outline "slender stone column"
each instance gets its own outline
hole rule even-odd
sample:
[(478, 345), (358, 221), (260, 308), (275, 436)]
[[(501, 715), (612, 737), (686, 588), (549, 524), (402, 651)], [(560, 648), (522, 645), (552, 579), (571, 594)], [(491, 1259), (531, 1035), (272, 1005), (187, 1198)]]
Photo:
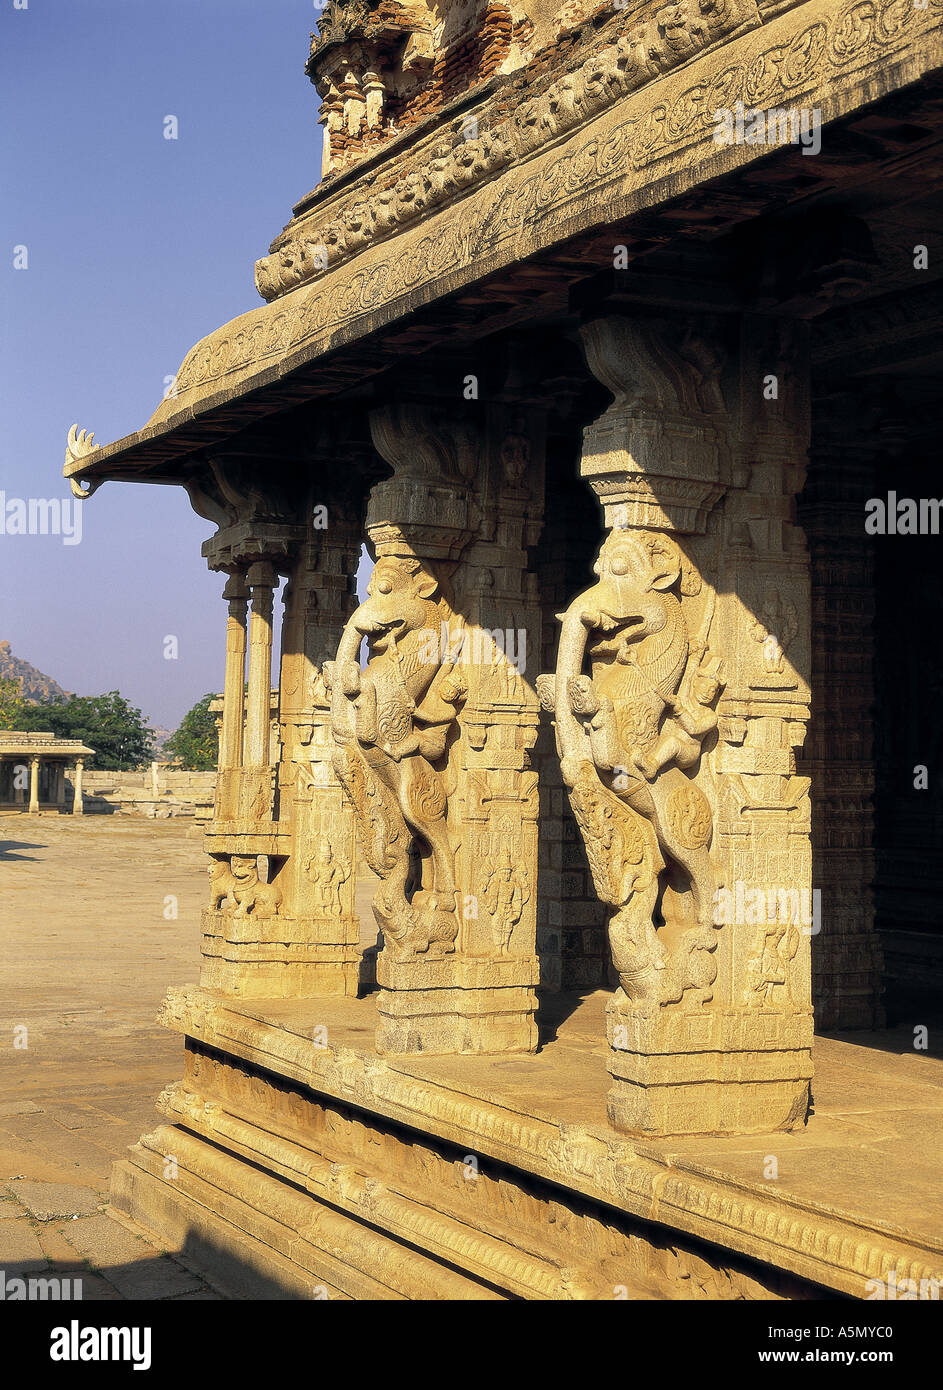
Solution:
[(612, 317), (589, 322), (582, 331), (589, 367), (615, 396), (608, 410), (584, 431), (582, 472), (604, 504), (608, 535), (595, 566), (600, 581), (575, 599), (563, 616), (556, 675), (540, 692), (554, 712), (561, 766), (600, 898), (611, 908), (608, 937), (620, 984), (608, 1008), (610, 1123), (638, 1134), (733, 1133), (792, 1128), (805, 1122), (811, 1071), (810, 938), (812, 931), (808, 779), (794, 775), (808, 713), (809, 627), (808, 557), (794, 521), (794, 497), (804, 474), (808, 395), (797, 369), (804, 350), (774, 323), (744, 321), (737, 336), (715, 325)]
[(225, 678), (224, 683), (224, 707), (220, 737), (220, 767), (230, 769), (241, 768), (243, 759), (244, 691), (245, 685), (246, 635), (248, 592), (243, 576), (237, 574), (229, 577), (222, 594), (228, 603)]
[(228, 603), (227, 652), (215, 818), (207, 829), (205, 845), (210, 857), (210, 902), (203, 914), (203, 986), (243, 997), (283, 997), (302, 993), (300, 975), (292, 967), (305, 965), (303, 947), (290, 914), (285, 868), (292, 856), (292, 820), (279, 803), (274, 776), (279, 746), (272, 739), (272, 698), (273, 599), (279, 573), (291, 572), (297, 548), (305, 536), (300, 492), (288, 484), (279, 451), (265, 462), (269, 484), (265, 498), (248, 483), (264, 460), (236, 453), (215, 460), (190, 483), (191, 499), (198, 512), (220, 522), (220, 529), (202, 547), (210, 568), (231, 576), (223, 592)]
[(65, 766), (59, 763), (56, 768), (56, 803), (59, 808), (64, 807), (65, 801)]
[(74, 790), (73, 815), (84, 815), (82, 783), (84, 766), (84, 760), (80, 758), (76, 760), (74, 776)]
[(228, 820), (238, 813), (239, 778), (243, 760), (243, 733), (245, 714), (245, 666), (246, 662), (248, 589), (241, 573), (230, 575), (222, 594), (228, 605), (223, 710), (220, 732), (216, 808), (216, 819)]
[(29, 814), (38, 814), (39, 810), (39, 779), (40, 759), (35, 756), (30, 759), (30, 789)]
[(273, 596), (278, 577), (273, 565), (265, 560), (250, 566), (247, 577), (251, 596), (251, 613), (249, 623), (248, 662), (245, 728), (243, 755), (244, 763), (242, 818), (258, 822), (271, 818), (271, 703)]
[(270, 758), (270, 727), (272, 648), (273, 594), (278, 580), (273, 566), (265, 561), (250, 566), (248, 578), (252, 602), (249, 642), (248, 686), (245, 735), (245, 765), (251, 767), (268, 766)]

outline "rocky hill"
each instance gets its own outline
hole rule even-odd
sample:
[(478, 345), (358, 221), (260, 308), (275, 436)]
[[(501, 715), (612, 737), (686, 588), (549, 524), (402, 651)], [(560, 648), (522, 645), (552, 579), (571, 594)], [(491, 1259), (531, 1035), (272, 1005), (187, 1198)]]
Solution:
[(11, 678), (17, 681), (23, 698), (29, 701), (38, 703), (68, 698), (69, 692), (65, 691), (55, 680), (41, 672), (29, 663), (13, 655), (10, 641), (0, 641), (0, 679)]

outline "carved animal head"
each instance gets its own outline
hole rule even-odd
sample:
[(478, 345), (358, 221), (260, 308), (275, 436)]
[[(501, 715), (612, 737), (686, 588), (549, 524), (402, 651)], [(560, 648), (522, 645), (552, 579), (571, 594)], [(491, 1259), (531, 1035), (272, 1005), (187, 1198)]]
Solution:
[(619, 627), (637, 624), (662, 606), (658, 596), (673, 587), (681, 575), (681, 558), (677, 546), (669, 537), (655, 533), (634, 532), (616, 529), (607, 537), (594, 567), (600, 582), (580, 597), (582, 621), (586, 627), (610, 632)]
[(642, 30), (636, 30), (619, 38), (616, 45), (619, 55), (619, 64), (623, 68), (627, 87), (631, 88), (642, 82), (649, 73), (651, 65), (643, 40)]
[(233, 877), (243, 886), (251, 886), (258, 881), (258, 867), (254, 857), (233, 855), (231, 860), (230, 866)]
[(409, 174), (399, 186), (399, 196), (405, 210), (414, 213), (421, 211), (425, 207), (424, 184), (423, 176), (418, 171)]
[(691, 45), (686, 6), (680, 5), (671, 5), (665, 7), (656, 13), (655, 22), (659, 36), (669, 51), (682, 51)]
[(273, 298), (278, 289), (274, 277), (275, 269), (272, 257), (264, 257), (256, 262), (255, 271), (255, 284), (260, 295), (266, 299)]
[(439, 587), (437, 578), (415, 558), (406, 556), (389, 556), (379, 558), (368, 585), (368, 597), (350, 620), (356, 630), (368, 637), (371, 656), (386, 652), (392, 634), (398, 641), (411, 632), (426, 630), (439, 634), (440, 602), (436, 597)]
[(335, 221), (329, 225), (324, 234), (324, 240), (329, 250), (334, 249), (338, 255), (342, 255), (346, 247), (346, 236), (344, 228), (339, 222)]
[(369, 237), (372, 229), (372, 214), (365, 204), (357, 204), (343, 211), (342, 220), (345, 230), (345, 246), (347, 251), (351, 251), (361, 247)]
[[(676, 691), (688, 652), (686, 629), (679, 599), (669, 592), (681, 578), (681, 554), (675, 542), (663, 533), (616, 530), (605, 540), (595, 567), (599, 582), (575, 599), (562, 617), (562, 629), (554, 694), (558, 744), (563, 759), (581, 752), (582, 727), (579, 716), (594, 716), (593, 701), (601, 695), (621, 703), (620, 719), (632, 718), (648, 727), (656, 719), (663, 700)], [(592, 686), (573, 709), (572, 696), (581, 693), (580, 679), (587, 651), (593, 672)], [(634, 731), (629, 742), (639, 741)]]

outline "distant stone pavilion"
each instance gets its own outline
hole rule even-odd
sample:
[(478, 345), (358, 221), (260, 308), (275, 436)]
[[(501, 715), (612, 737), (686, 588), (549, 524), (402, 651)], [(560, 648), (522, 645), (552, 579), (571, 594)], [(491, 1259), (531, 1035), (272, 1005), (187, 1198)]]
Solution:
[(85, 758), (94, 757), (94, 750), (77, 740), (57, 738), (50, 732), (0, 731), (0, 810), (18, 809), (34, 815), (46, 810), (64, 813), (67, 808), (67, 774), (71, 773), (73, 797), (72, 814), (81, 815), (83, 811), (82, 782)]

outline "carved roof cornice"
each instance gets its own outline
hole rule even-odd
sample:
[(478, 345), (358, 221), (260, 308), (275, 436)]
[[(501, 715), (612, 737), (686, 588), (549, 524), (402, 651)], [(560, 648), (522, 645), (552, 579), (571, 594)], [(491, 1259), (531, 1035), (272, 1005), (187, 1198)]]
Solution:
[(94, 756), (95, 750), (85, 745), (79, 740), (61, 738), (50, 732), (5, 730), (0, 732), (0, 758), (15, 756), (54, 759)]
[[(587, 40), (580, 60), (535, 82), (530, 65), (511, 76), (473, 112), (481, 136), (470, 138), (476, 127), (467, 114), (442, 127), (440, 113), (427, 136), (388, 165), (386, 182), (382, 163), (348, 186), (341, 197), (313, 209), (288, 227), (256, 265), (255, 286), (268, 302), (324, 275), (374, 241), (383, 241), (434, 210), (457, 203), (468, 190), (578, 128), (659, 77), (763, 22), (755, 0), (679, 0), (679, 4), (659, 9), (654, 17), (624, 29), (624, 19), (616, 16), (594, 42)], [(521, 98), (506, 115), (499, 100), (509, 87)]]
[[(190, 349), (178, 375), (176, 395), (161, 402), (148, 424), (115, 444), (70, 446), (64, 473), (77, 487), (110, 478), (144, 476), (153, 481), (179, 481), (181, 460), (245, 427), (258, 417), (330, 396), (391, 366), (407, 326), (446, 296), (480, 295), (509, 271), (544, 257), (571, 270), (575, 258), (590, 276), (611, 262), (611, 242), (600, 251), (600, 239), (632, 240), (630, 218), (665, 218), (665, 241), (682, 234), (688, 207), (694, 224), (706, 204), (711, 212), (708, 230), (728, 228), (791, 202), (789, 156), (808, 180), (852, 186), (866, 176), (847, 167), (840, 148), (831, 158), (827, 127), (890, 95), (898, 106), (911, 100), (928, 129), (933, 127), (936, 73), (943, 65), (942, 0), (929, 0), (926, 11), (892, 0), (869, 0), (869, 20), (856, 22), (863, 0), (810, 0), (668, 71), (551, 139), (534, 137), (540, 104), (512, 109), (535, 143), (497, 172), (473, 181), (454, 203), (428, 207), (388, 238), (368, 238), (360, 250), (312, 281), (227, 323)], [(714, 109), (739, 99), (751, 104), (820, 107), (826, 136), (820, 158), (805, 160), (745, 144), (721, 147), (713, 140)], [(750, 176), (762, 158), (767, 175), (785, 167), (786, 187)], [(463, 328), (460, 307), (436, 332), (444, 336)]]

